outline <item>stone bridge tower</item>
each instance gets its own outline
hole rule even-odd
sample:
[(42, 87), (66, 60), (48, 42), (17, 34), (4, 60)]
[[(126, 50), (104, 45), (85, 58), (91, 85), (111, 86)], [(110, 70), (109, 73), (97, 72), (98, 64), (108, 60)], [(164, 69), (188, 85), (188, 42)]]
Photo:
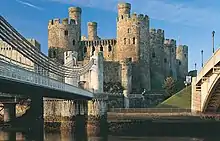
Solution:
[(151, 90), (150, 89), (150, 83), (149, 54), (149, 24), (149, 20), (148, 16), (140, 14), (141, 15), (132, 14), (131, 16), (130, 12), (131, 8), (131, 4), (127, 3), (119, 3), (118, 6), (117, 28), (117, 44), (116, 53), (117, 51), (116, 60), (119, 61), (125, 61), (127, 57), (128, 58), (131, 58), (132, 64), (132, 82), (133, 80), (132, 86), (133, 92), (137, 91), (141, 91), (141, 89)]
[(48, 44), (49, 52), (48, 50), (49, 56), (50, 58), (54, 58), (57, 61), (63, 64), (64, 62), (64, 56), (63, 56), (65, 51), (74, 51), (78, 52), (79, 50), (79, 43), (81, 35), (81, 8), (75, 7), (70, 7), (69, 10), (69, 18), (64, 18), (61, 23), (60, 19), (54, 19), (49, 21), (48, 28)]

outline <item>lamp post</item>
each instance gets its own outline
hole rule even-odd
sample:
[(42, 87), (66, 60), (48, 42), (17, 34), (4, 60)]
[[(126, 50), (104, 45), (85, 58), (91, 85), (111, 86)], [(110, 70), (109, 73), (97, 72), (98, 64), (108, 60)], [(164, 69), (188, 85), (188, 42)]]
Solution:
[(196, 69), (197, 64), (195, 62), (194, 66), (195, 64), (195, 71)]
[(214, 45), (214, 39), (215, 31), (212, 32), (212, 37), (213, 49), (213, 54), (215, 52)]
[(203, 50), (201, 50), (201, 54), (202, 64), (202, 68), (203, 66)]

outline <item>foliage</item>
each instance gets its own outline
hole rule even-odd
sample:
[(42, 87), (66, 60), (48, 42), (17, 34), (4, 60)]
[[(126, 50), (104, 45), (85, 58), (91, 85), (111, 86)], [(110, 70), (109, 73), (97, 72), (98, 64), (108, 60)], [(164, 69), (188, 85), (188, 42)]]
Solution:
[(124, 88), (122, 86), (120, 82), (115, 82), (117, 83), (113, 82), (104, 82), (104, 87), (103, 85), (104, 89), (103, 87), (104, 91), (104, 92), (111, 93), (123, 93)]
[(167, 77), (164, 82), (163, 87), (163, 88), (165, 91), (167, 95), (166, 94), (165, 98), (169, 98), (171, 96), (184, 88), (184, 80), (180, 79), (177, 80), (179, 81), (175, 81), (172, 77)]
[(163, 87), (165, 90), (167, 94), (166, 96), (169, 97), (173, 94), (175, 93), (175, 80), (171, 77), (167, 77), (164, 81)]

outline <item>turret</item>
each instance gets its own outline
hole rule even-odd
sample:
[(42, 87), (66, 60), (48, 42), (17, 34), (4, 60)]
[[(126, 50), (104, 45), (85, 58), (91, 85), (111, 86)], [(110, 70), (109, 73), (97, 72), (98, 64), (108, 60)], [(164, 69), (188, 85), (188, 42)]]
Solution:
[(78, 26), (78, 30), (79, 34), (78, 36), (78, 40), (80, 40), (81, 36), (81, 15), (82, 11), (81, 8), (77, 7), (71, 7), (68, 9), (69, 13), (69, 20), (72, 21), (73, 19)]
[(127, 16), (128, 17), (130, 17), (131, 4), (129, 3), (119, 3), (118, 6), (118, 18), (122, 19)]
[(69, 13), (69, 19), (71, 20), (72, 19), (76, 21), (76, 24), (81, 25), (81, 15), (82, 11), (81, 8), (77, 7), (71, 7), (68, 9)]
[(88, 22), (88, 40), (97, 40), (98, 39), (97, 32), (97, 23), (95, 22)]

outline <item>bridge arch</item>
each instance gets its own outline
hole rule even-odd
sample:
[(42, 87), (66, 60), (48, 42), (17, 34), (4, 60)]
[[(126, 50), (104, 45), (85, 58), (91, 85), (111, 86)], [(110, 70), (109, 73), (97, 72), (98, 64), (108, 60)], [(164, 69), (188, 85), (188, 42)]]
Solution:
[(202, 112), (217, 112), (218, 109), (220, 105), (220, 75), (217, 75), (214, 81), (212, 82), (210, 83), (212, 83), (210, 88), (209, 89), (206, 97), (204, 101), (203, 107), (202, 108)]
[(197, 77), (193, 78), (192, 85), (192, 91), (191, 106), (191, 110), (195, 112), (204, 112), (202, 113), (209, 112), (217, 112), (217, 111), (220, 106), (220, 49), (218, 49), (210, 58), (206, 63), (199, 73), (198, 73)]

